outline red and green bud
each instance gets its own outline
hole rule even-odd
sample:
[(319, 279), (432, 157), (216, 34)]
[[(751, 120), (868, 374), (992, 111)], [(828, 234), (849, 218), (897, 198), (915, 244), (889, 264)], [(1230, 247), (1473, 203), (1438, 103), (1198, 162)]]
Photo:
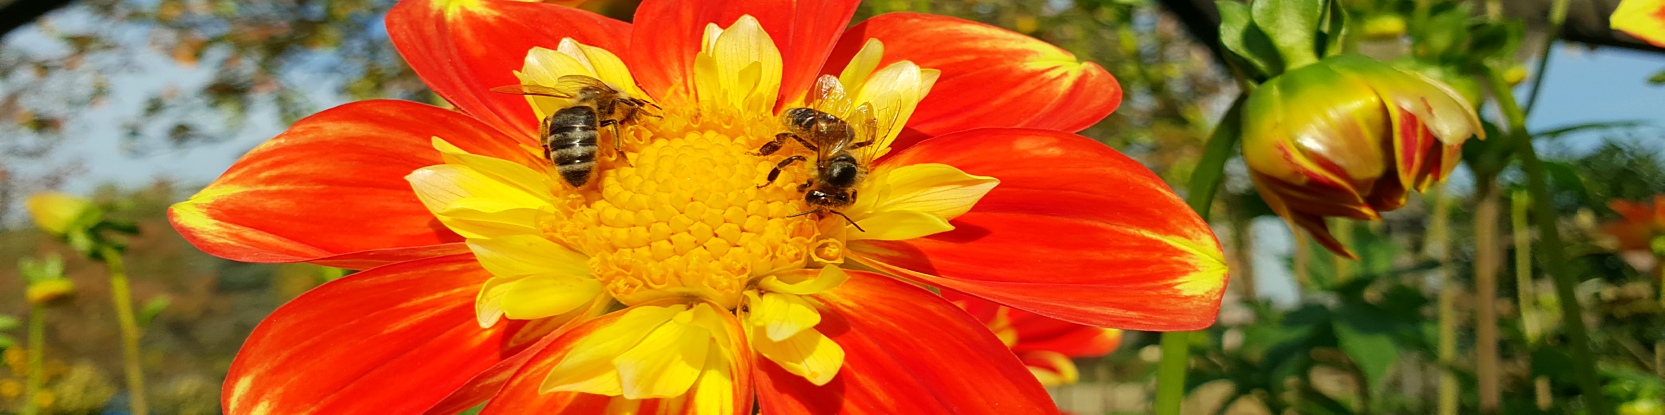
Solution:
[(1340, 255), (1353, 255), (1327, 231), (1326, 216), (1371, 220), (1404, 205), (1411, 190), (1420, 191), (1447, 177), (1460, 159), (1461, 144), (1471, 136), (1483, 137), (1484, 132), (1473, 106), (1450, 87), (1417, 73), (1401, 70), (1360, 55), (1338, 55), (1285, 73), (1260, 85), (1245, 102), (1242, 133), (1245, 158), (1255, 185), (1272, 209), (1292, 224), (1308, 230), (1321, 244)]

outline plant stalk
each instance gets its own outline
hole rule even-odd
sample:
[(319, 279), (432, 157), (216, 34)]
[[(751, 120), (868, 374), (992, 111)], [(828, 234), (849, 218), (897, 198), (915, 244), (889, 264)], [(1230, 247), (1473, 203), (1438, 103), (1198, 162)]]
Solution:
[(37, 398), (43, 386), (44, 374), (45, 320), (44, 315), (45, 307), (40, 305), (31, 305), (28, 331), (27, 368), (25, 391), (22, 396), (23, 404), (20, 415), (36, 415), (40, 413), (39, 402)]
[(1475, 267), (1475, 300), (1476, 320), (1475, 325), (1476, 341), (1475, 348), (1479, 403), (1479, 413), (1484, 414), (1498, 414), (1501, 406), (1498, 347), (1498, 325), (1496, 316), (1497, 276), (1501, 263), (1497, 241), (1501, 202), (1496, 185), (1496, 177), (1492, 175), (1483, 175), (1476, 178), (1479, 201), (1475, 211), (1474, 226), (1476, 242)]
[(131, 415), (148, 415), (145, 396), (144, 379), (140, 358), (138, 342), (141, 335), (134, 314), (128, 278), (120, 254), (112, 247), (106, 246), (100, 248), (99, 255), (106, 265), (109, 275), (114, 305), (118, 319), (130, 405)]
[(1460, 383), (1454, 371), (1457, 347), (1457, 321), (1455, 307), (1458, 290), (1450, 264), (1450, 236), (1449, 227), (1452, 198), (1444, 196), (1445, 183), (1435, 184), (1428, 195), (1436, 202), (1428, 232), (1428, 255), (1440, 265), (1435, 271), (1439, 276), (1438, 297), (1438, 311), (1439, 335), (1437, 358), (1441, 368), (1437, 399), (1438, 415), (1457, 415), (1460, 401)]
[[(1219, 122), (1206, 145), (1202, 156), (1187, 188), (1187, 203), (1204, 221), (1208, 219), (1214, 197), (1222, 180), (1226, 163), (1230, 158), (1238, 141), (1242, 108), (1247, 96), (1240, 95)], [(1161, 334), (1161, 356), (1158, 366), (1157, 388), (1154, 406), (1156, 415), (1179, 415), (1184, 397), (1185, 378), (1189, 359), (1189, 344), (1194, 332), (1169, 332)]]
[(1580, 302), (1576, 294), (1576, 278), (1566, 266), (1568, 259), (1556, 225), (1556, 219), (1548, 193), (1547, 175), (1534, 147), (1525, 124), (1525, 115), (1499, 70), (1490, 67), (1486, 74), (1501, 110), (1508, 122), (1510, 144), (1514, 145), (1528, 179), (1528, 188), (1535, 213), (1532, 217), (1540, 235), (1539, 263), (1552, 278), (1559, 301), (1574, 364), (1574, 374), (1582, 395), (1591, 414), (1600, 415), (1614, 414), (1601, 389)]
[[(1511, 229), (1515, 250), (1514, 261), (1520, 322), (1529, 347), (1539, 347), (1542, 336), (1542, 323), (1535, 292), (1536, 289), (1531, 261), (1532, 243), (1528, 220), (1530, 197), (1525, 191), (1515, 190), (1511, 196)], [(1540, 375), (1533, 379), (1535, 400), (1540, 410), (1549, 410), (1553, 403), (1547, 376)]]

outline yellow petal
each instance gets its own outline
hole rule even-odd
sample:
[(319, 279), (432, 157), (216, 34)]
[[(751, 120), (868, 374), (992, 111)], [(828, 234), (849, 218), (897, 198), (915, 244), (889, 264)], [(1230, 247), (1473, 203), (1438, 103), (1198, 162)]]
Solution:
[(501, 309), (506, 317), (521, 320), (532, 320), (564, 314), (593, 301), (603, 291), (603, 285), (595, 278), (540, 275), (521, 278), (509, 284), (504, 288), (506, 292), (501, 301)]
[(589, 334), (572, 346), (572, 350), (550, 372), (539, 389), (541, 393), (564, 391), (616, 396), (624, 394), (619, 371), (615, 369), (613, 360), (633, 348), (656, 329), (668, 323), (674, 315), (686, 310), (686, 306), (676, 305), (668, 307), (638, 306), (630, 308), (621, 317), (610, 324)]
[(878, 212), (856, 222), (864, 231), (855, 230), (853, 226), (846, 230), (847, 242), (862, 240), (907, 240), (953, 230), (954, 226), (941, 217), (930, 213), (909, 210)]
[(759, 282), (759, 287), (770, 292), (804, 295), (816, 294), (833, 289), (849, 279), (849, 275), (836, 266), (823, 267), (814, 278), (807, 278), (807, 272), (798, 272), (766, 277)]
[(769, 339), (765, 336), (752, 336), (752, 344), (755, 351), (774, 362), (790, 373), (801, 376), (817, 386), (824, 385), (835, 377), (844, 362), (845, 353), (838, 344), (816, 330), (811, 329), (803, 331), (792, 337), (780, 342)]
[(713, 24), (707, 26), (700, 54), (696, 56), (694, 89), (702, 105), (718, 108), (730, 108), (753, 114), (771, 111), (780, 87), (783, 64), (780, 54), (773, 41), (754, 17), (745, 14), (725, 30)]
[(528, 193), (518, 186), (507, 184), (497, 178), (489, 176), (467, 166), (446, 164), (424, 167), (413, 172), (405, 178), (411, 183), (419, 200), (444, 223), (452, 230), (467, 238), (478, 238), (491, 236), (492, 228), (471, 227), (469, 220), (445, 215), (447, 209), (463, 200), (476, 198), (489, 200), (499, 208), (523, 208), (536, 211), (553, 207), (546, 199), (547, 195), (540, 196)]
[(514, 235), (491, 238), (470, 239), (466, 242), (483, 267), (497, 276), (553, 275), (563, 277), (589, 277), (588, 257), (539, 236), (531, 235)]
[(759, 295), (748, 291), (750, 315), (747, 323), (764, 330), (766, 336), (772, 341), (782, 341), (816, 325), (821, 321), (821, 316), (811, 303), (797, 294), (763, 293)]
[(884, 48), (883, 42), (875, 38), (869, 38), (841, 72), (838, 78), (842, 85), (851, 86), (861, 86), (877, 68), (882, 59)]
[(732, 357), (727, 353), (715, 350), (707, 354), (707, 360), (704, 365), (704, 371), (695, 384), (693, 394), (687, 397), (692, 402), (684, 402), (696, 406), (694, 411), (685, 411), (680, 413), (689, 413), (723, 415), (741, 415), (733, 412), (736, 406), (735, 401), (734, 385), (735, 381), (732, 366)]
[[(702, 372), (713, 342), (711, 332), (702, 327), (688, 323), (692, 313), (684, 311), (665, 324), (654, 330), (637, 345), (613, 360), (623, 386), (622, 396), (632, 399), (663, 398), (680, 396), (687, 392)], [(710, 307), (703, 304), (696, 307)]]
[(469, 153), (438, 137), (434, 137), (431, 144), (441, 152), (442, 158), (447, 164), (461, 165), (469, 167), (487, 176), (532, 195), (551, 195), (554, 189), (563, 188), (553, 180), (550, 172), (533, 170), (521, 164), (497, 158)]
[[(857, 106), (865, 104), (875, 109), (875, 118), (878, 123), (876, 130), (881, 134), (873, 150), (875, 159), (889, 152), (889, 143), (894, 140), (917, 107), (919, 102), (932, 87), (922, 69), (917, 65), (909, 61), (898, 61), (874, 73), (859, 85), (845, 85), (855, 91), (853, 101)], [(934, 83), (934, 76), (929, 81)]]
[(969, 211), (976, 202), (995, 187), (1000, 181), (992, 177), (971, 175), (945, 164), (926, 163), (903, 166), (878, 172), (874, 181), (889, 187), (884, 193), (883, 199), (877, 200), (872, 209), (876, 212), (907, 210), (929, 213), (945, 219), (951, 220)]
[(71, 226), (81, 222), (85, 225), (90, 225), (97, 221), (102, 214), (91, 202), (85, 199), (58, 192), (48, 192), (31, 195), (26, 202), (26, 206), (32, 218), (38, 227), (49, 234), (56, 236), (60, 236), (66, 233)]

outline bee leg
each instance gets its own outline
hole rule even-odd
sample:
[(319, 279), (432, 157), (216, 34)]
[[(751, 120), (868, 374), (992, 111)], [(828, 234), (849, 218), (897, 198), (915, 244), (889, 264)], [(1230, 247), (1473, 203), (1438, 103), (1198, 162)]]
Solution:
[(797, 191), (800, 192), (805, 192), (806, 190), (814, 185), (814, 179), (811, 179), (798, 186)]
[(802, 155), (794, 155), (783, 160), (774, 167), (768, 175), (765, 183), (757, 186), (759, 188), (765, 187), (774, 182), (779, 176), (783, 169), (794, 163), (804, 161), (808, 158)]
[(801, 137), (794, 134), (790, 136), (792, 138), (808, 149), (812, 151), (819, 151), (818, 146), (808, 141)]
[(622, 137), (618, 122), (613, 120), (607, 120), (597, 123), (601, 126), (606, 126), (610, 128), (613, 136), (613, 147), (618, 158), (628, 166), (633, 166), (626, 155), (622, 147)]
[(784, 132), (776, 135), (774, 139), (761, 147), (752, 155), (765, 156), (773, 154), (781, 149), (788, 137), (795, 137), (795, 134), (788, 132)]
[(869, 146), (875, 144), (875, 140), (869, 140), (861, 142), (853, 143), (845, 148), (852, 150), (861, 148)]

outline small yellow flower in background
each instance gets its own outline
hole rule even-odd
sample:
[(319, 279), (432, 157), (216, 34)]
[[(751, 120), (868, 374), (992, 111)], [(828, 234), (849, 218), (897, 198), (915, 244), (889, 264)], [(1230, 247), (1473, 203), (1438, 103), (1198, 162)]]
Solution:
[(19, 269), (26, 283), (25, 296), (30, 305), (43, 306), (51, 305), (65, 301), (75, 294), (76, 288), (74, 282), (64, 277), (63, 262), (61, 258), (54, 255), (40, 260), (29, 258), (24, 258), (19, 261)]
[(38, 227), (49, 234), (61, 237), (73, 230), (89, 227), (101, 218), (102, 212), (89, 200), (58, 192), (48, 192), (31, 195), (26, 202), (27, 208), (33, 220)]

